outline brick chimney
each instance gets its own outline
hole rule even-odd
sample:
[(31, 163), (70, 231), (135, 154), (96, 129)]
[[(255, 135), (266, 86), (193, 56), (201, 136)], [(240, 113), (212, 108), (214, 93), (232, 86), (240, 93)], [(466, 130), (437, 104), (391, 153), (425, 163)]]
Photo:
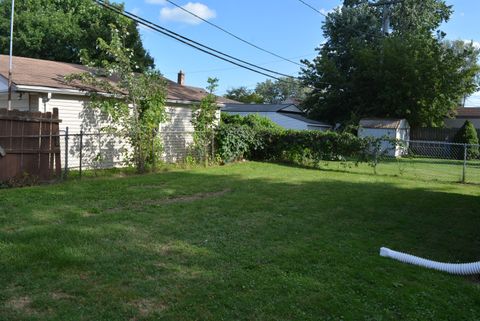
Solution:
[(181, 69), (178, 74), (178, 78), (177, 83), (182, 86), (185, 85), (185, 74)]

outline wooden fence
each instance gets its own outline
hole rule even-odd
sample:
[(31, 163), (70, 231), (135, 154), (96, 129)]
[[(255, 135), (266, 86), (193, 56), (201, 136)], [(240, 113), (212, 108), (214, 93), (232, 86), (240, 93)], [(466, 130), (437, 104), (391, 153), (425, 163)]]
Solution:
[(0, 182), (14, 179), (23, 178), (27, 176), (40, 181), (50, 181), (61, 176), (59, 129), (58, 109), (54, 109), (53, 113), (10, 111), (4, 109), (0, 109)]
[[(454, 142), (455, 136), (460, 129), (458, 128), (412, 128), (410, 131), (410, 139), (416, 141), (435, 141), (450, 142)], [(480, 138), (480, 129), (477, 129), (477, 133)]]

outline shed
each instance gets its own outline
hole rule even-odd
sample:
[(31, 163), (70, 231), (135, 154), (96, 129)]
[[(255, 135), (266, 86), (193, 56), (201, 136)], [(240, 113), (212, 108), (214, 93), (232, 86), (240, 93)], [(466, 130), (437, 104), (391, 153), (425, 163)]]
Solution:
[[(362, 138), (368, 137), (393, 139), (408, 142), (410, 138), (410, 125), (406, 119), (361, 119), (359, 125), (358, 136)], [(399, 157), (406, 153), (405, 146), (397, 145), (393, 147), (391, 142), (385, 141), (381, 145), (382, 152), (385, 151), (388, 156)]]

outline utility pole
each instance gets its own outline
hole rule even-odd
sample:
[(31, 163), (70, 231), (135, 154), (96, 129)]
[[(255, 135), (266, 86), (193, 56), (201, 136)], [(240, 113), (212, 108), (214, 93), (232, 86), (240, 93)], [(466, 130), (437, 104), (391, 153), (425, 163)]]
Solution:
[(8, 84), (8, 104), (7, 106), (8, 110), (12, 110), (12, 67), (13, 41), (13, 36), (14, 16), (15, 4), (15, 0), (12, 0), (11, 14), (10, 35), (10, 46), (9, 63)]
[(382, 30), (382, 32), (385, 36), (389, 34), (390, 24), (390, 9), (391, 5), (392, 5), (403, 2), (403, 0), (393, 0), (391, 1), (384, 1), (376, 3), (370, 5), (375, 7), (382, 6), (383, 6)]

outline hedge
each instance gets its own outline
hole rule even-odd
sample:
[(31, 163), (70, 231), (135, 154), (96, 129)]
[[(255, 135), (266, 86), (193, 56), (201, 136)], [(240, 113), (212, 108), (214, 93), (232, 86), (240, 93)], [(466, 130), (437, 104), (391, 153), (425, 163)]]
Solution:
[(226, 163), (243, 159), (262, 161), (273, 161), (303, 164), (315, 164), (321, 161), (350, 160), (357, 162), (377, 161), (377, 157), (371, 153), (376, 142), (370, 139), (363, 139), (349, 133), (340, 133), (329, 131), (324, 132), (314, 131), (284, 130), (266, 118), (255, 115), (250, 115), (246, 117), (236, 116), (222, 116), (222, 122), (217, 131), (216, 136), (217, 156)]

